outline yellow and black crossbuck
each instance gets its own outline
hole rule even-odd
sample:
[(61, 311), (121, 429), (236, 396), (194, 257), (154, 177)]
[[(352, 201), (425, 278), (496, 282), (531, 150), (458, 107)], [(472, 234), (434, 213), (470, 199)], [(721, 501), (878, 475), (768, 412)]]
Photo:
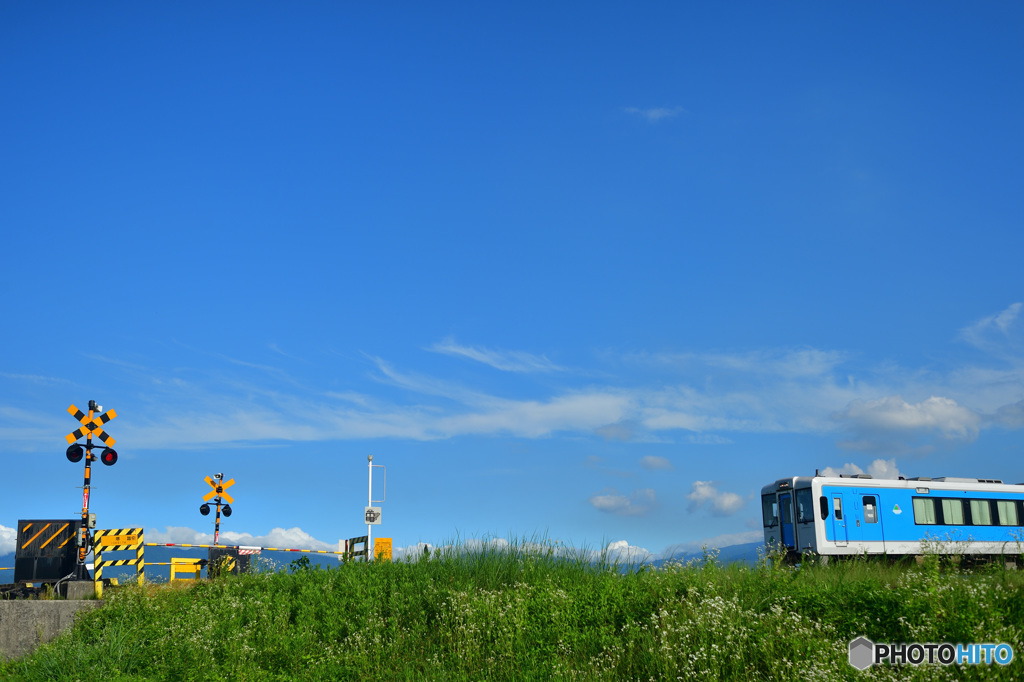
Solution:
[(70, 445), (84, 436), (90, 437), (94, 435), (100, 439), (106, 446), (112, 446), (116, 441), (103, 431), (101, 426), (105, 424), (117, 416), (115, 410), (110, 410), (100, 415), (91, 418), (73, 404), (68, 408), (68, 412), (78, 420), (83, 426), (65, 437)]

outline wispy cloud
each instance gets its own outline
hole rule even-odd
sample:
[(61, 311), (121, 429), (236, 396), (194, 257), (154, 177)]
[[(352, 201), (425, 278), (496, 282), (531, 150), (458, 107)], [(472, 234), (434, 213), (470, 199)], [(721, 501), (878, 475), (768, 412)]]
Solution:
[(679, 115), (687, 111), (681, 106), (675, 106), (673, 107), (657, 107), (649, 108), (627, 107), (623, 109), (626, 113), (637, 116), (651, 122), (656, 122)]
[(0, 372), (0, 376), (8, 379), (33, 383), (40, 384), (71, 383), (69, 380), (65, 379), (38, 375), (18, 374)]
[(513, 372), (549, 372), (562, 371), (565, 369), (550, 361), (546, 356), (533, 354), (521, 351), (501, 351), (479, 347), (464, 346), (459, 344), (451, 337), (439, 342), (427, 349), (433, 352), (448, 355), (467, 358), (487, 365), (502, 371)]
[(592, 494), (588, 501), (597, 510), (607, 513), (626, 516), (637, 516), (646, 514), (656, 506), (656, 495), (653, 489), (637, 489), (628, 497), (619, 493), (615, 488), (607, 488), (599, 493)]
[(585, 466), (590, 469), (605, 475), (623, 478), (627, 478), (635, 476), (633, 472), (616, 469), (609, 467), (605, 464), (606, 459), (602, 457), (594, 455), (589, 455), (585, 461)]
[(146, 371), (149, 369), (143, 365), (101, 355), (89, 353), (82, 353), (83, 357), (100, 362), (128, 369), (140, 371)]
[[(683, 442), (699, 445), (731, 444), (735, 433), (809, 433), (834, 436), (839, 447), (888, 458), (972, 442), (987, 428), (1024, 429), (1024, 362), (1014, 349), (1023, 330), (1017, 303), (969, 327), (964, 336), (994, 350), (991, 364), (957, 365), (945, 372), (881, 365), (874, 367), (848, 352), (805, 348), (703, 353), (626, 353), (601, 356), (602, 366), (586, 374), (554, 371), (561, 368), (542, 356), (464, 347), (449, 339), (431, 349), (521, 373), (513, 388), (482, 390), (365, 354), (369, 371), (350, 379), (342, 390), (328, 390), (319, 375), (298, 383), (273, 367), (197, 350), (220, 363), (211, 369), (141, 367), (95, 355), (95, 361), (118, 364), (139, 389), (132, 419), (119, 420), (117, 438), (131, 441), (133, 449), (284, 442), (390, 438), (432, 440), (471, 435), (510, 435), (523, 438), (544, 438), (560, 435), (638, 442)], [(58, 415), (30, 415), (0, 404), (0, 435), (29, 451), (51, 442)], [(0, 374), (0, 381), (20, 381)]]
[(999, 313), (988, 316), (961, 330), (960, 335), (966, 342), (984, 351), (1006, 359), (1013, 359), (1019, 364), (1024, 343), (1024, 321), (1020, 314), (1024, 303), (1015, 302)]
[(641, 467), (648, 470), (659, 471), (666, 471), (671, 470), (674, 468), (670, 460), (664, 457), (652, 456), (643, 456), (640, 461)]
[(996, 411), (993, 421), (1001, 426), (1012, 429), (1024, 428), (1024, 399), (1019, 402), (1002, 406)]

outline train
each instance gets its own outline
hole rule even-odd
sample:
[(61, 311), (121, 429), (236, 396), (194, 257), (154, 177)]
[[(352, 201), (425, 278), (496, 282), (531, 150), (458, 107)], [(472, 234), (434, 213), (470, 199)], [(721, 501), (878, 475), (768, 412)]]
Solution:
[(823, 560), (860, 555), (913, 556), (931, 552), (1017, 559), (1024, 547), (1024, 484), (1004, 484), (1002, 480), (958, 477), (879, 479), (866, 474), (821, 475), (816, 471), (814, 476), (783, 478), (763, 487), (761, 493), (765, 546), (783, 551), (790, 560), (810, 552)]

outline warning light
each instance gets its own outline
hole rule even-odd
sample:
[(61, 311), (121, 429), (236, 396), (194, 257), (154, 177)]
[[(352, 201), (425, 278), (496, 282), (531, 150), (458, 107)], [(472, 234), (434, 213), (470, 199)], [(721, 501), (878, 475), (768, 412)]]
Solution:
[(200, 511), (201, 515), (205, 516), (209, 514), (210, 512), (210, 506), (207, 504), (202, 504), (200, 507)]
[(101, 454), (100, 459), (104, 465), (110, 466), (114, 465), (117, 461), (118, 455), (116, 451), (110, 448), (105, 448)]
[(230, 505), (225, 505), (222, 510), (225, 517), (230, 517), (232, 513), (232, 509), (231, 509)]
[(81, 445), (73, 444), (67, 448), (66, 453), (67, 459), (73, 463), (81, 461), (84, 455), (84, 449)]

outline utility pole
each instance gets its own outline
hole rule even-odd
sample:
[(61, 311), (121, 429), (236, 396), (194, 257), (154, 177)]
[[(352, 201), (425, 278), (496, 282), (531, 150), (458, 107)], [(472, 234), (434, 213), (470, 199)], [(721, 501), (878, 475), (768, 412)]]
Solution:
[[(372, 561), (372, 540), (372, 513), (368, 511), (366, 516), (367, 524), (367, 541), (366, 545), (367, 555), (367, 561)], [(368, 455), (368, 467), (369, 471), (368, 476), (368, 501), (367, 506), (371, 508), (373, 503), (372, 496), (372, 483), (373, 455)]]
[[(373, 506), (375, 500), (373, 498), (373, 468), (380, 468), (383, 470), (382, 474), (386, 474), (385, 466), (373, 464), (373, 455), (368, 455), (368, 503), (365, 509), (365, 521), (367, 525), (366, 547), (367, 555), (367, 562), (375, 559), (372, 541), (372, 525), (380, 525), (381, 521), (381, 508)], [(384, 503), (385, 491), (382, 485), (382, 498), (375, 502)]]

